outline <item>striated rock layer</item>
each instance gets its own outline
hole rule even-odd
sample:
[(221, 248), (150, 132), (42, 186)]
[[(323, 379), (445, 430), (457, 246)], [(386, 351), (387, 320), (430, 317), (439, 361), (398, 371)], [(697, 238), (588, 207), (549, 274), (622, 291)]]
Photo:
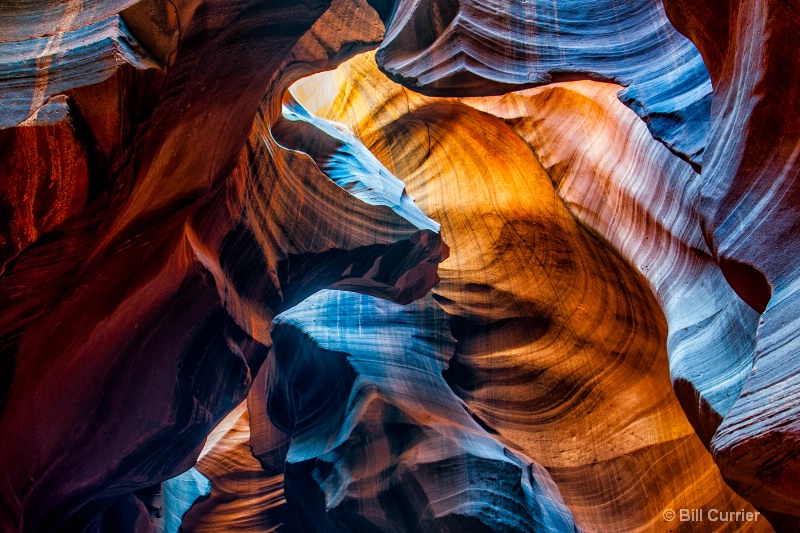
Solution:
[(80, 139), (67, 96), (61, 95), (49, 100), (36, 110), (35, 114), (17, 125), (2, 132), (2, 144), (7, 155), (2, 164), (3, 181), (0, 185), (0, 199), (2, 203), (3, 221), (0, 238), (0, 269), (4, 270), (7, 263), (36, 241), (40, 235), (50, 232), (69, 218), (79, 213), (88, 199), (90, 179), (87, 149)]
[[(379, 77), (370, 55), (361, 56), (332, 72), (298, 82), (292, 91), (309, 109), (349, 126), (386, 166), (405, 181), (421, 208), (443, 224), (453, 256), (439, 267), (442, 280), (433, 293), (450, 318), (457, 345), (446, 378), (496, 438), (546, 466), (580, 527), (598, 531), (668, 531), (675, 526), (661, 517), (666, 508), (752, 508), (729, 489), (683, 413), (671, 389), (665, 349), (668, 335), (658, 305), (639, 276), (574, 217), (598, 231), (609, 229), (598, 222), (610, 217), (630, 223), (609, 234), (630, 261), (640, 266), (672, 320), (669, 344), (674, 365), (704, 352), (706, 346), (716, 348), (724, 361), (729, 350), (752, 341), (738, 297), (730, 290), (709, 254), (702, 255), (703, 241), (698, 229), (685, 219), (680, 194), (665, 199), (659, 192), (658, 179), (667, 175), (677, 183), (696, 174), (653, 139), (639, 119), (614, 98), (617, 87), (591, 82), (568, 83), (495, 98), (458, 100), (422, 97)], [(750, 359), (727, 363), (717, 376), (701, 384), (704, 392), (718, 404), (720, 393), (740, 387)], [(719, 297), (691, 315), (673, 308), (687, 295), (679, 289), (694, 284)], [(770, 530), (763, 516), (761, 522), (717, 525), (728, 530)], [(611, 130), (599, 137), (593, 129), (591, 119)], [(628, 182), (646, 171), (653, 182)], [(612, 180), (601, 182), (603, 168), (614, 169)], [(665, 222), (648, 223), (648, 209)], [(486, 108), (494, 117), (473, 108)]]
[(796, 37), (800, 16), (794, 4), (768, 0), (687, 3), (677, 0), (665, 0), (666, 8), (677, 28), (695, 41), (711, 71), (715, 86), (706, 167), (699, 205), (704, 235), (729, 283), (746, 302), (763, 314), (758, 329), (753, 366), (741, 394), (716, 429), (710, 447), (727, 481), (747, 498), (766, 509), (800, 516), (800, 427), (797, 417), (800, 339), (796, 332), (800, 298), (798, 290), (798, 219), (800, 134), (797, 127), (800, 122), (800, 66), (795, 59), (798, 48)]
[[(504, 119), (533, 149), (574, 216), (603, 236), (647, 278), (665, 314), (670, 329), (667, 345), (673, 384), (683, 408), (704, 443), (708, 446), (714, 427), (735, 402), (751, 369), (758, 315), (728, 285), (704, 241), (694, 202), (700, 180), (686, 164), (677, 160), (651, 139), (642, 122), (614, 101), (615, 86), (590, 82), (577, 82), (511, 94), (498, 98), (464, 100), (470, 105)], [(698, 358), (706, 363), (698, 366)]]
[(325, 291), (278, 317), (273, 328), (274, 356), (269, 367), (269, 416), (291, 439), (285, 466), (286, 498), (304, 531), (574, 531), (572, 519), (545, 469), (501, 444), (474, 421), (444, 380), (443, 373), (455, 347), (443, 312), (430, 298), (404, 308), (365, 296)]
[(196, 465), (197, 471), (209, 480), (212, 488), (208, 498), (200, 500), (183, 515), (181, 525), (185, 531), (207, 532), (230, 531), (276, 531), (286, 520), (285, 502), (283, 490), (283, 474), (266, 472), (252, 454), (250, 444), (250, 416), (244, 402), (228, 415), (210, 435)]
[(618, 96), (646, 121), (654, 135), (683, 158), (700, 167), (708, 133), (711, 86), (708, 74), (695, 47), (670, 25), (660, 1), (633, 2), (560, 0), (550, 2), (519, 0), (474, 1), (470, 0), (398, 0), (391, 8), (381, 3), (383, 19), (388, 21), (386, 37), (375, 55), (380, 68), (394, 80), (426, 94), (439, 96), (496, 94), (558, 81), (587, 78), (615, 82), (623, 85)]
[[(793, 4), (778, 0), (707, 1), (357, 0), (259, 2), (255, 0), (20, 0), (0, 3), (0, 531), (770, 531), (799, 531), (797, 233), (800, 67), (795, 59), (800, 15)], [(756, 519), (672, 521), (669, 510), (741, 511)]]
[[(301, 75), (331, 65), (380, 38), (380, 22), (368, 6), (342, 1), (324, 10), (300, 2), (271, 6), (256, 1), (236, 4), (200, 3), (184, 25), (173, 63), (165, 70), (138, 45), (118, 15), (81, 25), (54, 36), (1, 44), (18, 53), (2, 56), (7, 63), (0, 84), (5, 126), (15, 128), (3, 150), (53, 168), (69, 160), (20, 152), (13, 136), (70, 137), (68, 122), (56, 133), (32, 129), (46, 127), (47, 107), (71, 99), (70, 109), (88, 161), (89, 185), (79, 163), (68, 179), (59, 179), (58, 196), (13, 194), (7, 235), (29, 235), (13, 241), (10, 255), (19, 254), (0, 279), (0, 343), (4, 368), (14, 375), (4, 388), (4, 407), (0, 430), (0, 529), (11, 531), (141, 531), (159, 513), (157, 484), (193, 466), (211, 428), (244, 397), (270, 346), (269, 325), (273, 315), (318, 289), (333, 285), (404, 301), (421, 297), (436, 280), (436, 264), (448, 253), (433, 224), (402, 199), (402, 185), (387, 173), (364, 174), (362, 182), (394, 193), (360, 200), (322, 172), (308, 155), (285, 148), (274, 140), (269, 129), (279, 118), (282, 90)], [(9, 190), (34, 187), (48, 178), (11, 159), (15, 174)], [(164, 79), (144, 93), (125, 63), (139, 70), (155, 69)], [(78, 162), (83, 155), (76, 144), (63, 143)], [(107, 93), (121, 102), (129, 95), (145, 104), (116, 103)], [(356, 9), (346, 28), (335, 22)], [(31, 247), (31, 234), (51, 232)], [(41, 64), (23, 60), (29, 49)], [(23, 215), (32, 203), (38, 216)], [(101, 177), (93, 190), (92, 172)]]

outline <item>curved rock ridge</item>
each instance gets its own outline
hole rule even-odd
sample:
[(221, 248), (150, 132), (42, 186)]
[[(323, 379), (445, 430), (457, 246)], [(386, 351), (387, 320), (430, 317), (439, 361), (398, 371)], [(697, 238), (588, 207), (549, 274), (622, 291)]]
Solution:
[[(647, 0), (643, 2), (536, 0), (11, 0), (0, 3), (0, 530), (12, 532), (291, 531), (595, 531), (601, 532), (800, 531), (800, 371), (798, 231), (800, 126), (799, 9), (786, 0)], [(756, 519), (670, 521), (669, 509), (755, 512)]]
[[(202, 2), (183, 29), (177, 52), (161, 84), (152, 88), (150, 114), (131, 124), (130, 145), (116, 143), (102, 119), (108, 100), (85, 98), (83, 131), (99, 145), (120, 147), (99, 170), (105, 180), (84, 206), (15, 258), (0, 279), (0, 357), (13, 379), (4, 390), (4, 407), (0, 424), (0, 529), (6, 531), (143, 531), (160, 515), (161, 482), (193, 467), (209, 431), (244, 398), (270, 346), (269, 325), (273, 316), (318, 289), (333, 285), (405, 301), (423, 295), (436, 280), (436, 265), (448, 252), (430, 220), (421, 228), (402, 217), (410, 205), (394, 210), (370, 197), (366, 204), (327, 177), (307, 154), (278, 145), (269, 130), (278, 119), (284, 89), (302, 75), (332, 66), (354, 53), (377, 44), (382, 28), (376, 14), (365, 4), (343, 0), (315, 8), (303, 2), (274, 5), (249, 0), (232, 5)], [(114, 17), (72, 31), (88, 33), (84, 41), (61, 34), (45, 40), (78, 68), (103, 66), (93, 59), (98, 51), (89, 37), (100, 27), (120, 33), (125, 26)], [(397, 179), (377, 170), (371, 181), (365, 173), (360, 180), (375, 190), (397, 191)], [(103, 80), (77, 70), (67, 93), (94, 88)], [(120, 76), (120, 95), (129, 94), (136, 86), (128, 75)], [(62, 80), (57, 77), (44, 83), (43, 94)], [(7, 43), (23, 51), (27, 43)], [(113, 108), (124, 116), (131, 109)]]
[(737, 399), (752, 368), (759, 315), (741, 300), (728, 284), (704, 241), (695, 202), (701, 182), (691, 168), (653, 140), (643, 123), (614, 97), (618, 86), (587, 81), (565, 83), (508, 94), (501, 97), (463, 99), (464, 103), (503, 119), (531, 147), (573, 215), (602, 236), (648, 279), (670, 326), (667, 344), (673, 386), (690, 421), (706, 447), (720, 422)]
[(180, 525), (184, 531), (216, 533), (221, 531), (232, 532), (267, 532), (276, 531), (287, 522), (287, 511), (283, 491), (283, 475), (266, 473), (251, 453), (248, 409), (243, 403), (226, 416), (210, 435), (196, 465), (196, 470), (209, 480), (211, 487), (210, 498), (198, 501), (184, 516)]
[(443, 373), (455, 347), (445, 315), (431, 298), (404, 307), (354, 293), (323, 291), (277, 317), (273, 325), (274, 355), (268, 366), (268, 391), (270, 419), (292, 438), (285, 464), (285, 496), (303, 531), (575, 531), (571, 517), (546, 470), (501, 444), (476, 422), (445, 382)]
[(57, 36), (54, 40), (58, 40), (61, 34), (85, 27), (113, 16), (138, 0), (15, 0), (6, 2), (0, 12), (0, 43), (19, 41), (36, 38)]
[[(290, 436), (278, 429), (271, 421), (267, 409), (267, 375), (268, 371), (264, 370), (258, 374), (248, 395), (247, 400), (248, 419), (250, 431), (249, 443), (252, 455), (256, 458), (267, 473), (274, 474), (283, 473), (288, 449), (291, 442)], [(268, 359), (274, 356), (268, 354)]]
[[(524, 124), (486, 114), (455, 99), (422, 97), (380, 77), (369, 53), (330, 71), (296, 83), (291, 92), (312, 112), (347, 125), (391, 172), (402, 179), (424, 212), (441, 223), (453, 255), (438, 269), (441, 279), (433, 294), (450, 318), (457, 345), (446, 378), (479, 419), (503, 442), (547, 467), (579, 527), (593, 531), (671, 531), (676, 527), (661, 516), (666, 508), (754, 509), (725, 485), (711, 457), (693, 431), (673, 393), (666, 354), (668, 329), (644, 278), (598, 238), (579, 221), (594, 222), (595, 211), (617, 207), (634, 211), (621, 219), (634, 225), (630, 235), (609, 233), (633, 263), (646, 267), (668, 259), (675, 262), (675, 272), (646, 268), (662, 302), (678, 305), (681, 283), (696, 283), (721, 293), (695, 314), (682, 317), (681, 332), (694, 320), (702, 324), (719, 320), (709, 340), (700, 336), (689, 342), (672, 332), (671, 349), (677, 360), (703, 351), (691, 343), (721, 344), (717, 357), (725, 361), (729, 349), (752, 346), (752, 323), (736, 324), (739, 301), (723, 281), (712, 259), (702, 253), (703, 240), (681, 211), (692, 201), (679, 193), (652, 197), (636, 191), (619, 164), (633, 165), (629, 179), (651, 172), (641, 189), (665, 176), (677, 184), (695, 173), (651, 138), (639, 120), (612, 97), (617, 87), (588, 82), (538, 89), (512, 97), (539, 107), (536, 123), (553, 157), (542, 167), (524, 136)], [(731, 403), (718, 390), (741, 386), (741, 375), (751, 364), (746, 354), (696, 385), (722, 410)], [(569, 128), (594, 116), (614, 122), (614, 141), (631, 143), (614, 152), (599, 139), (582, 161), (576, 146), (597, 134), (588, 124), (580, 136)], [(590, 184), (603, 190), (609, 207), (581, 201), (581, 186), (588, 187), (586, 169), (597, 163), (601, 153), (620, 176)], [(758, 522), (714, 524), (719, 531), (770, 531), (769, 523), (763, 518)], [(469, 100), (471, 106), (492, 105), (510, 113), (513, 101), (499, 99)], [(648, 236), (655, 241), (651, 250), (634, 240)], [(660, 226), (645, 215), (650, 208), (661, 219)], [(732, 339), (724, 335), (728, 326), (739, 328)], [(635, 236), (643, 223), (650, 223), (643, 237)], [(566, 130), (577, 137), (566, 143)], [(603, 178), (603, 165), (595, 171)]]
[[(87, 88), (103, 83), (115, 76), (139, 74), (160, 70), (160, 66), (141, 46), (131, 34), (119, 16), (112, 16), (90, 25), (55, 35), (51, 37), (0, 43), (0, 128), (4, 129), (18, 124), (30, 116), (52, 96), (70, 91), (76, 91), (76, 101), (81, 95), (87, 102), (75, 102), (79, 108), (84, 107), (98, 114), (102, 112), (96, 101), (89, 101), (101, 95), (89, 93)], [(124, 99), (126, 90), (136, 90), (138, 87), (122, 87), (119, 83), (108, 88), (109, 98)], [(131, 120), (136, 118), (134, 109), (133, 113), (123, 112), (118, 120)], [(98, 135), (114, 132), (94, 131)], [(120, 109), (112, 109), (120, 114)]]
[(95, 199), (108, 185), (108, 169), (130, 145), (136, 127), (150, 115), (154, 105), (154, 96), (164, 77), (164, 71), (135, 40), (119, 17), (114, 16), (86, 27), (52, 37), (15, 42), (0, 42), (0, 153), (3, 181), (0, 192), (0, 273), (8, 263), (40, 237), (81, 212), (87, 201)]
[(322, 171), (335, 183), (366, 203), (387, 206), (418, 228), (439, 231), (440, 225), (423, 214), (415, 204), (413, 199), (406, 193), (405, 185), (388, 171), (362, 143), (348, 129), (344, 128), (338, 123), (322, 119), (310, 114), (290, 95), (282, 111), (282, 117), (295, 124), (306, 123), (313, 127), (308, 128), (290, 127), (286, 121), (279, 121), (273, 129), (273, 133), (282, 144), (299, 150), (311, 156)]
[[(797, 179), (800, 172), (800, 65), (797, 61), (800, 15), (795, 4), (771, 0), (734, 0), (723, 2), (665, 0), (665, 5), (677, 28), (696, 42), (715, 78), (711, 125), (699, 205), (704, 235), (728, 280), (744, 300), (763, 313), (758, 331), (754, 363), (742, 392), (714, 435), (710, 446), (727, 482), (752, 502), (766, 509), (800, 516), (800, 424), (797, 407), (800, 400), (800, 338), (796, 321), (800, 313), (800, 264), (797, 260), (800, 185)], [(800, 527), (796, 518), (792, 527)]]
[(156, 523), (154, 528), (157, 533), (179, 533), (185, 514), (194, 504), (197, 500), (207, 498), (211, 492), (210, 480), (203, 475), (194, 467), (179, 475), (166, 481), (162, 484), (163, 496), (163, 524)]
[(380, 68), (394, 80), (422, 93), (438, 96), (478, 96), (503, 93), (552, 82), (584, 78), (615, 82), (625, 86), (619, 93), (619, 98), (645, 120), (653, 135), (699, 171), (709, 129), (709, 109), (712, 89), (708, 73), (696, 48), (669, 24), (662, 2), (654, 0), (634, 2), (563, 0), (552, 1), (524, 0), (398, 0), (385, 9), (387, 24), (386, 36), (376, 55)]

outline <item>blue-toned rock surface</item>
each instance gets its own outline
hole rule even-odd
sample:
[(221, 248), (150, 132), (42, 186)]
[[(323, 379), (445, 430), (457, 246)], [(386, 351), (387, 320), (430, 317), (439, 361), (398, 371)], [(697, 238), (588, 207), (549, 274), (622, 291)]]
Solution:
[(796, 515), (800, 515), (800, 419), (797, 414), (800, 397), (800, 336), (797, 329), (800, 312), (800, 263), (797, 258), (800, 242), (799, 226), (800, 168), (800, 66), (796, 60), (798, 51), (797, 30), (800, 20), (796, 4), (772, 0), (732, 0), (724, 2), (686, 2), (682, 0), (665, 0), (668, 12), (679, 30), (695, 40), (714, 77), (714, 96), (709, 140), (698, 204), (704, 235), (728, 282), (751, 307), (761, 313), (753, 365), (742, 391), (714, 435), (710, 446), (725, 478), (740, 493), (764, 509), (794, 515), (788, 530), (800, 528)]
[(655, 137), (698, 170), (701, 165), (710, 125), (711, 82), (701, 56), (691, 42), (671, 26), (660, 1), (568, 0), (543, 1), (539, 0), (398, 0), (383, 9), (388, 22), (386, 36), (376, 55), (378, 64), (392, 79), (425, 94), (440, 96), (474, 96), (498, 94), (559, 81), (586, 79), (615, 82), (625, 87), (619, 91), (619, 98), (644, 120)]
[(184, 515), (198, 499), (206, 497), (211, 493), (211, 482), (193, 467), (182, 474), (165, 481), (162, 485), (164, 507), (163, 528), (159, 533), (178, 533), (183, 522)]
[(273, 328), (274, 356), (270, 361), (268, 393), (270, 417), (276, 425), (292, 437), (286, 460), (285, 495), (304, 531), (574, 531), (571, 516), (545, 469), (497, 441), (469, 415), (468, 409), (446, 384), (443, 374), (456, 349), (445, 314), (431, 298), (406, 306), (385, 303), (374, 298), (343, 292), (323, 291), (276, 318)]

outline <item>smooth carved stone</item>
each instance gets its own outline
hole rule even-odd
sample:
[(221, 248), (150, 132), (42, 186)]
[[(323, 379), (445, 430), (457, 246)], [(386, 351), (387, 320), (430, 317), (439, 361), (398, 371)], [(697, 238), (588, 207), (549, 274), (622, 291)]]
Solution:
[(733, 0), (722, 2), (664, 1), (677, 29), (696, 41), (714, 76), (714, 98), (712, 107), (711, 128), (698, 207), (705, 236), (731, 286), (761, 315), (753, 366), (742, 391), (711, 440), (712, 452), (727, 482), (750, 501), (762, 508), (800, 516), (800, 421), (797, 407), (800, 402), (800, 345), (797, 322), (800, 313), (800, 264), (797, 260), (800, 189), (800, 105), (800, 65), (796, 59), (798, 51), (797, 30), (800, 18), (795, 4), (774, 0)]
[(736, 0), (724, 0), (717, 2), (692, 2), (688, 0), (667, 0), (662, 2), (666, 13), (670, 21), (676, 29), (691, 40), (704, 58), (704, 62), (715, 86), (719, 83), (729, 46), (731, 17), (735, 16)]
[(183, 517), (181, 524), (184, 530), (198, 533), (239, 532), (274, 532), (285, 522), (286, 506), (283, 491), (283, 474), (266, 473), (251, 453), (248, 409), (242, 404), (231, 412), (211, 433), (198, 460), (196, 469), (211, 482), (211, 492), (209, 498), (197, 502)]
[[(575, 207), (582, 219), (592, 220), (590, 209), (575, 205), (576, 196), (563, 201), (554, 188), (569, 187), (572, 174), (558, 163), (543, 169), (526, 141), (506, 121), (476, 110), (457, 100), (422, 97), (380, 78), (370, 55), (363, 55), (333, 71), (297, 83), (291, 91), (312, 112), (347, 125), (391, 172), (401, 177), (424, 212), (441, 222), (452, 256), (439, 267), (440, 282), (433, 293), (451, 318), (457, 347), (446, 378), (484, 424), (495, 431), (498, 439), (548, 468), (578, 526), (593, 531), (668, 531), (676, 526), (661, 517), (665, 508), (753, 508), (729, 489), (685, 417), (671, 387), (666, 353), (667, 327), (645, 279), (575, 219), (567, 207)], [(550, 144), (565, 142), (555, 124), (568, 128), (583, 119), (558, 96), (564, 89), (542, 90), (538, 119)], [(717, 524), (724, 531), (770, 531), (764, 518), (760, 522)], [(737, 302), (728, 288), (721, 300), (697, 313), (715, 317), (715, 304), (723, 308), (722, 322), (736, 323), (724, 315), (726, 302)], [(695, 268), (725, 289), (710, 260), (699, 256)], [(631, 142), (643, 142), (659, 158), (677, 160), (640, 132)], [(741, 383), (736, 364), (726, 366), (732, 384)], [(616, 168), (612, 153), (600, 144), (595, 149), (609, 156), (608, 169)], [(675, 256), (689, 261), (691, 247), (682, 246)], [(664, 223), (679, 233), (683, 220)], [(621, 117), (621, 128), (634, 126), (628, 115)], [(699, 236), (688, 229), (685, 238), (694, 244)], [(670, 168), (693, 173), (684, 163)], [(588, 160), (570, 163), (593, 165), (591, 150)], [(602, 192), (613, 198), (610, 181)], [(747, 329), (743, 323), (741, 343), (747, 341)], [(563, 181), (553, 184), (547, 170)], [(575, 143), (563, 148), (576, 153)]]
[(93, 24), (49, 37), (13, 42), (0, 42), (0, 129), (19, 124), (37, 110), (53, 95), (66, 94), (70, 96), (102, 146), (119, 135), (120, 126), (104, 125), (110, 120), (107, 115), (115, 115), (118, 122), (135, 122), (137, 110), (124, 105), (130, 94), (146, 93), (145, 87), (125, 85), (123, 81), (105, 85), (104, 90), (95, 88), (113, 78), (121, 76), (138, 78), (139, 83), (147, 84), (147, 73), (151, 79), (150, 83), (161, 83), (160, 66), (136, 41), (118, 16), (113, 16)]
[(163, 524), (154, 528), (157, 533), (179, 533), (185, 514), (198, 500), (203, 500), (211, 494), (211, 485), (209, 480), (194, 467), (180, 475), (165, 481), (162, 485), (164, 505)]
[(667, 347), (673, 386), (694, 429), (707, 447), (721, 421), (737, 399), (752, 368), (758, 315), (731, 290), (704, 240), (694, 202), (701, 182), (691, 168), (653, 140), (643, 123), (614, 97), (619, 86), (586, 81), (557, 84), (496, 97), (463, 99), (465, 103), (503, 119), (529, 144), (573, 214), (603, 237), (648, 279), (669, 324)]
[[(304, 250), (300, 249), (283, 259), (287, 266), (278, 265), (279, 277), (291, 262), (292, 271), (283, 286), (283, 308), (290, 307), (321, 288), (329, 287), (386, 297), (399, 303), (409, 303), (424, 296), (438, 277), (436, 271), (439, 263), (447, 257), (447, 247), (437, 234), (439, 225), (423, 214), (406, 193), (404, 184), (388, 172), (351, 133), (342, 131), (329, 122), (310, 116), (297, 102), (289, 102), (283, 113), (286, 120), (276, 122), (272, 135), (284, 145), (309, 155), (321, 171), (334, 183), (354, 197), (376, 208), (356, 219), (349, 208), (338, 222), (349, 232), (346, 239), (356, 241), (387, 242), (408, 239), (395, 246), (363, 246), (357, 253), (358, 261), (352, 261), (356, 254), (331, 254), (325, 269), (312, 265), (306, 268)], [(322, 201), (309, 202), (309, 210), (321, 218), (336, 208), (320, 205)], [(347, 202), (347, 193), (330, 191), (328, 197), (352, 204), (355, 211), (357, 202)], [(284, 238), (314, 242), (313, 234), (302, 240), (295, 234), (287, 234)], [(390, 225), (385, 222), (399, 216), (403, 224)], [(370, 215), (374, 218), (371, 224), (365, 223)], [(342, 264), (342, 270), (335, 269), (336, 264)], [(296, 210), (298, 198), (293, 198)]]
[(385, 14), (391, 13), (386, 36), (376, 55), (380, 68), (394, 80), (425, 94), (439, 96), (474, 96), (496, 94), (571, 79), (590, 79), (614, 82), (624, 86), (618, 97), (641, 116), (656, 138), (699, 170), (708, 136), (711, 93), (711, 84), (701, 56), (691, 42), (677, 32), (668, 21), (662, 3), (656, 0), (632, 2), (565, 0), (550, 1), (528, 0), (396, 0), (392, 9), (385, 5)]
[[(291, 440), (290, 436), (280, 430), (271, 422), (267, 410), (267, 370), (262, 370), (258, 375), (251, 388), (247, 398), (247, 405), (250, 433), (249, 445), (253, 456), (260, 462), (262, 467), (267, 473), (274, 474), (283, 473), (286, 457)], [(270, 353), (268, 359), (275, 356)]]
[(120, 12), (121, 17), (142, 45), (165, 66), (170, 67), (174, 62), (179, 42), (181, 25), (188, 25), (190, 21), (192, 4), (188, 2), (180, 2), (181, 12), (175, 2), (160, 0), (139, 0), (128, 8)]
[(62, 95), (52, 98), (29, 118), (14, 128), (0, 131), (0, 233), (0, 275), (8, 262), (33, 243), (42, 235), (52, 230), (67, 219), (81, 211), (89, 195), (90, 170), (86, 147), (74, 124), (68, 98)]
[[(663, 521), (664, 508), (753, 509), (727, 488), (695, 434), (710, 448), (728, 484), (770, 516), (778, 530), (797, 531), (800, 512), (800, 361), (797, 247), (800, 99), (796, 6), (782, 0), (584, 2), (406, 0), (256, 1), (12, 0), (0, 10), (0, 530), (142, 532), (175, 528), (263, 530), (324, 528), (493, 529), (574, 528), (549, 475), (523, 454), (548, 467), (578, 525), (594, 531), (663, 531), (696, 525)], [(283, 94), (292, 82), (381, 43), (378, 63), (393, 79), (433, 96), (488, 95), (545, 84), (550, 86), (498, 97), (459, 100), (418, 96), (386, 81), (368, 58), (301, 83), (295, 93), (320, 119)], [(429, 216), (440, 220), (455, 249), (433, 298), (403, 309), (367, 296), (312, 292), (332, 286), (408, 303), (429, 291), (448, 250)], [(282, 365), (248, 391), (272, 343), (271, 318), (286, 309), (276, 328), (282, 348), (270, 357)], [(351, 327), (330, 326), (351, 316), (393, 345), (366, 344)], [(210, 499), (184, 511), (204, 488), (202, 474), (190, 469), (197, 459), (214, 486)], [(714, 524), (715, 531), (768, 531), (763, 521)], [(668, 387), (665, 344), (675, 392), (695, 431), (689, 427)], [(288, 459), (287, 494), (296, 512), (288, 512), (280, 472)], [(423, 209), (416, 207), (395, 174), (405, 179)], [(587, 78), (621, 84), (554, 83)], [(326, 376), (339, 378), (334, 388), (314, 381)], [(680, 163), (652, 137), (692, 164)], [(664, 13), (699, 49), (675, 32)], [(267, 400), (267, 380), (280, 390)]]
[(11, 0), (5, 2), (0, 12), (0, 43), (19, 41), (43, 37), (54, 37), (53, 41), (61, 40), (61, 34), (89, 26), (99, 21), (111, 17), (127, 7), (134, 4), (139, 0)]
[[(45, 162), (57, 154), (53, 151), (41, 154), (41, 166), (57, 170), (66, 188), (72, 181), (89, 182), (81, 186), (83, 201), (96, 202), (80, 225), (97, 225), (104, 214), (99, 212), (108, 188), (122, 185), (110, 172), (130, 147), (137, 128), (151, 115), (164, 78), (164, 71), (134, 39), (118, 16), (113, 16), (88, 26), (50, 37), (16, 42), (0, 43), (0, 136), (15, 138), (14, 134), (1, 132), (38, 121), (37, 110), (55, 97), (67, 96), (72, 134), (80, 142), (82, 155), (64, 156), (62, 161)], [(32, 155), (31, 149), (17, 149), (18, 143), (10, 142), (0, 147), (0, 156), (12, 166), (20, 164), (21, 159)], [(8, 199), (12, 205), (5, 210), (15, 212), (25, 211), (25, 201)], [(78, 214), (80, 207), (75, 207), (59, 218), (62, 223), (68, 216)], [(14, 246), (13, 256), (28, 245)], [(74, 150), (74, 143), (64, 142), (65, 149)], [(10, 257), (3, 253), (0, 264), (4, 264)], [(77, 168), (75, 161), (76, 157), (85, 160)], [(49, 224), (48, 233), (60, 224)], [(40, 175), (46, 175), (46, 168), (41, 168)], [(21, 180), (8, 177), (7, 182)], [(18, 168), (8, 173), (20, 172)]]
[[(273, 315), (317, 289), (334, 284), (402, 300), (425, 293), (436, 280), (434, 263), (446, 256), (446, 247), (434, 231), (416, 226), (386, 204), (363, 202), (329, 179), (308, 155), (278, 145), (269, 129), (279, 118), (283, 89), (304, 74), (326, 68), (371, 45), (380, 37), (380, 20), (363, 4), (348, 32), (328, 33), (314, 23), (324, 17), (327, 9), (312, 9), (304, 2), (272, 5), (250, 0), (231, 7), (209, 2), (193, 14), (149, 119), (137, 129), (132, 145), (117, 160), (102, 195), (48, 238), (22, 254), (0, 280), (0, 344), (3, 368), (13, 370), (13, 380), (0, 424), (0, 529), (16, 531), (139, 531), (149, 526), (155, 505), (140, 494), (193, 466), (208, 432), (244, 398), (270, 346), (269, 326)], [(86, 33), (90, 52), (92, 31), (116, 31), (123, 27), (117, 19), (74, 31)], [(379, 190), (389, 174), (377, 173), (372, 187)], [(341, 1), (330, 8), (337, 13), (354, 5)], [(52, 42), (67, 42), (61, 34)]]
[(277, 317), (273, 326), (274, 354), (268, 365), (269, 414), (274, 423), (292, 437), (286, 461), (285, 486), (287, 501), (302, 531), (515, 531), (575, 531), (572, 519), (545, 469), (501, 444), (476, 422), (445, 382), (442, 374), (455, 348), (446, 316), (430, 297), (405, 307), (366, 296), (343, 292), (323, 291)]

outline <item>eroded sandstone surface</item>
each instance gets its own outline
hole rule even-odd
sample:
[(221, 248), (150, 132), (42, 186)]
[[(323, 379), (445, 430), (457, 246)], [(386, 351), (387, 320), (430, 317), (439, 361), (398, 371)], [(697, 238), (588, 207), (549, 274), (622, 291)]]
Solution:
[[(19, 0), (0, 3), (0, 528), (10, 532), (344, 531), (430, 532), (529, 531), (666, 532), (670, 531), (800, 531), (800, 299), (798, 289), (800, 106), (799, 10), (783, 0), (666, 1), (412, 0), (138, 0), (123, 1)], [(712, 520), (711, 510), (740, 512), (741, 519)], [(669, 514), (684, 509), (706, 511), (686, 521)]]

